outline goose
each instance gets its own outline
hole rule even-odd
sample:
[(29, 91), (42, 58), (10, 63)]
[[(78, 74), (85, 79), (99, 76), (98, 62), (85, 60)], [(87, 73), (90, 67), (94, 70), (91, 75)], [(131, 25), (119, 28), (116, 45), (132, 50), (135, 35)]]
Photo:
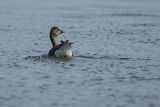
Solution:
[(64, 31), (57, 27), (52, 27), (50, 31), (50, 35), (49, 33), (51, 44), (52, 42), (52, 48), (49, 50), (48, 55), (48, 56), (59, 57), (72, 57), (73, 55), (71, 48), (71, 45), (74, 43), (70, 43), (69, 40), (63, 41), (62, 40), (60, 44), (57, 43), (57, 38), (56, 40), (57, 36), (58, 36), (63, 33), (64, 33)]

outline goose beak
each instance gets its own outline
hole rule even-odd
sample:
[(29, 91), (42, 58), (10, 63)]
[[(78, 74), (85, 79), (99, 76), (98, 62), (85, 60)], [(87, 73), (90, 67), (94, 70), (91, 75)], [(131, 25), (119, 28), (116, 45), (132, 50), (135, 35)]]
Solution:
[(60, 34), (65, 33), (63, 32), (65, 31), (61, 30)]

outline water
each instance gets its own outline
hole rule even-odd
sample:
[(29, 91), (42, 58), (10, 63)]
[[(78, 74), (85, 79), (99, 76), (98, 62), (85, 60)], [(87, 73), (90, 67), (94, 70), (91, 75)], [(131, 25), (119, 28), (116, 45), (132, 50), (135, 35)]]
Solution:
[[(55, 1), (51, 0), (46, 1), (42, 0), (17, 0), (13, 1), (7, 0), (1, 0), (0, 7), (0, 107), (90, 107), (160, 107), (160, 23), (160, 15), (159, 0), (80, 0), (59, 0)], [(64, 40), (68, 39), (73, 42), (73, 49), (75, 57), (71, 59), (62, 59), (48, 58), (47, 54), (51, 46), (48, 34), (50, 29), (53, 26), (58, 26), (66, 32), (58, 38), (60, 40)]]

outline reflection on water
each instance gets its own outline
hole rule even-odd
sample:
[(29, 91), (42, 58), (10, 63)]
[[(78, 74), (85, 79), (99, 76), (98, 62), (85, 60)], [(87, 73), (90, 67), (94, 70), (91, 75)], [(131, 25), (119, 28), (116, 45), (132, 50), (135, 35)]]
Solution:
[(61, 58), (57, 57), (51, 57), (46, 54), (42, 54), (44, 55), (34, 56), (30, 56), (23, 58), (27, 60), (28, 60), (28, 59), (36, 61), (37, 59), (37, 61), (40, 60), (54, 60), (52, 61), (56, 60), (55, 61), (57, 60), (62, 61), (66, 61), (78, 59), (87, 59), (85, 60), (90, 59), (99, 59), (102, 60), (100, 59), (105, 60), (152, 60), (148, 58), (136, 58), (122, 57), (119, 56), (119, 57), (109, 55), (107, 56), (98, 56), (97, 54), (91, 55), (77, 55), (70, 58), (66, 57), (59, 57)]
[[(159, 1), (143, 0), (139, 1), (115, 0), (87, 0), (77, 1), (73, 0), (67, 1), (53, 1), (33, 0), (23, 1), (19, 0), (12, 2), (5, 0), (0, 3), (0, 14), (1, 18), (0, 23), (0, 107), (89, 107), (87, 106), (96, 107), (160, 107), (160, 72), (160, 59), (159, 55), (160, 51), (160, 36), (159, 5)], [(48, 57), (47, 53), (51, 47), (48, 34), (50, 29), (53, 25), (58, 26), (66, 32), (61, 36), (59, 36), (59, 40), (65, 40), (67, 39), (74, 42), (73, 46), (74, 58), (60, 58)]]

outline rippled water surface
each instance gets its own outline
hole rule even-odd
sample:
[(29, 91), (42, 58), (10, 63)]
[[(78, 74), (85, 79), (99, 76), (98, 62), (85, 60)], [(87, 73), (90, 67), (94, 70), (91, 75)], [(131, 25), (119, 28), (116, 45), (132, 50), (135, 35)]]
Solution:
[[(0, 7), (0, 107), (160, 107), (160, 10), (160, 0), (78, 0), (7, 0), (1, 0)], [(53, 26), (58, 26), (66, 32), (58, 38), (60, 40), (64, 40), (68, 39), (73, 42), (73, 49), (75, 57), (71, 59), (62, 59), (48, 58), (47, 54), (51, 46), (48, 34), (50, 29)]]

